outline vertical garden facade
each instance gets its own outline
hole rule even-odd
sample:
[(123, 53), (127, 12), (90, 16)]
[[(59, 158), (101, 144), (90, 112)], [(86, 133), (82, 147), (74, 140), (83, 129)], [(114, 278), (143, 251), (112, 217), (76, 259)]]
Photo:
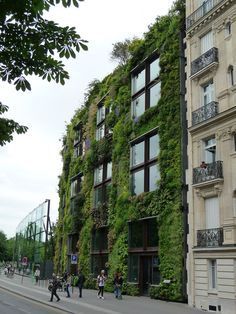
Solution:
[(69, 271), (75, 274), (79, 267), (85, 274), (87, 287), (95, 287), (95, 278), (102, 268), (106, 271), (108, 277), (106, 288), (112, 290), (112, 281), (115, 271), (121, 271), (124, 277), (124, 292), (133, 295), (141, 294), (163, 299), (184, 301), (183, 275), (185, 271), (184, 262), (184, 234), (182, 205), (181, 156), (180, 83), (179, 54), (179, 32), (184, 16), (182, 1), (178, 1), (167, 16), (158, 17), (141, 40), (134, 40), (129, 47), (130, 58), (101, 81), (96, 80), (89, 85), (83, 107), (76, 112), (67, 128), (62, 150), (63, 168), (59, 183), (60, 206), (56, 234), (56, 253), (54, 263), (57, 272)]

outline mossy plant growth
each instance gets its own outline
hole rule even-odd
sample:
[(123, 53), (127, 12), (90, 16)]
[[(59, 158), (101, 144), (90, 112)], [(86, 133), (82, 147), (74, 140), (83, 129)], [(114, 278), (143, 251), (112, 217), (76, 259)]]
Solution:
[[(118, 66), (115, 71), (102, 80), (93, 82), (87, 95), (84, 107), (76, 112), (67, 129), (62, 152), (63, 162), (63, 172), (60, 178), (59, 186), (60, 206), (56, 237), (57, 241), (56, 247), (55, 266), (61, 271), (65, 271), (67, 263), (67, 239), (72, 230), (71, 220), (79, 220), (77, 232), (79, 236), (77, 247), (79, 256), (78, 265), (83, 271), (87, 280), (87, 287), (96, 287), (91, 275), (91, 251), (92, 229), (97, 224), (92, 216), (94, 191), (93, 180), (94, 169), (100, 164), (112, 160), (112, 183), (107, 204), (108, 250), (109, 255), (107, 267), (109, 275), (107, 286), (108, 290), (112, 290), (112, 276), (118, 270), (122, 272), (124, 277), (124, 292), (133, 295), (139, 294), (139, 285), (128, 283), (128, 221), (153, 216), (157, 217), (158, 227), (157, 233), (159, 238), (158, 253), (160, 260), (160, 269), (161, 281), (159, 285), (150, 287), (150, 297), (182, 301), (183, 243), (183, 220), (181, 208), (181, 151), (180, 147), (181, 139), (181, 131), (179, 93), (179, 30), (184, 17), (183, 1), (178, 1), (167, 16), (159, 17), (140, 41), (136, 45), (132, 46), (131, 57), (126, 63)], [(161, 177), (156, 191), (141, 194), (137, 196), (132, 196), (130, 190), (130, 141), (155, 128), (157, 128), (160, 139), (160, 153), (158, 159)], [(156, 50), (160, 57), (161, 98), (156, 106), (145, 111), (138, 121), (134, 121), (131, 116), (131, 96), (130, 71)], [(112, 134), (99, 141), (95, 141), (97, 105), (101, 98), (106, 108), (111, 108), (106, 117), (106, 127), (112, 130)], [(77, 219), (71, 212), (70, 207), (71, 200), (70, 191), (71, 178), (79, 173), (83, 173), (84, 179), (81, 192), (83, 202), (79, 202), (79, 207)], [(74, 157), (74, 149), (75, 127), (81, 122), (86, 150), (84, 156)]]

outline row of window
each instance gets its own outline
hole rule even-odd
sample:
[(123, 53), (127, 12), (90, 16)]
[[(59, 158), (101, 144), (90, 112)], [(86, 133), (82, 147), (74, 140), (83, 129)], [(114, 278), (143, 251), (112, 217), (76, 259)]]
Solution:
[[(145, 135), (131, 143), (130, 154), (130, 187), (132, 195), (137, 195), (144, 192), (154, 191), (157, 188), (158, 180), (160, 180), (160, 173), (158, 163), (158, 158), (160, 149), (159, 144), (159, 136), (155, 131), (153, 131)], [(94, 169), (94, 207), (96, 208), (105, 203), (107, 203), (109, 195), (109, 189), (111, 184), (112, 172), (112, 162), (105, 162)], [(83, 175), (81, 173), (71, 179), (71, 198), (75, 197), (82, 189)]]

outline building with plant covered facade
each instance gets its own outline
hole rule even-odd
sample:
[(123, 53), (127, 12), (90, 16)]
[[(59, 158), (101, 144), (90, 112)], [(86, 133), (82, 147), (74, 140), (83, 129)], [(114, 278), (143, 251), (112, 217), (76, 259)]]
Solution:
[[(135, 295), (142, 294), (157, 298), (182, 301), (186, 299), (185, 288), (186, 277), (185, 266), (185, 224), (186, 206), (183, 201), (182, 157), (184, 153), (181, 144), (181, 131), (180, 62), (179, 56), (180, 44), (179, 34), (184, 18), (184, 10), (183, 1), (177, 1), (167, 16), (158, 17), (141, 40), (134, 39), (128, 47), (130, 56), (125, 63), (120, 64), (113, 72), (101, 81), (96, 80), (90, 84), (83, 107), (78, 109), (67, 128), (62, 150), (63, 168), (59, 184), (60, 206), (56, 237), (55, 269), (59, 272), (69, 271), (75, 273), (79, 267), (85, 274), (87, 287), (95, 287), (95, 278), (102, 268), (108, 276), (105, 289), (113, 290), (112, 280), (116, 270), (122, 272), (124, 279), (124, 293)], [(77, 256), (76, 264), (71, 263), (73, 256)]]

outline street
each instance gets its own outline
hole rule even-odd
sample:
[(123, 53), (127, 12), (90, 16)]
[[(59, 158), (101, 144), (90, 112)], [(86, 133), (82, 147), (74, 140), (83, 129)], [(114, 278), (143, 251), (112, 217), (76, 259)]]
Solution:
[(78, 289), (75, 287), (71, 298), (66, 298), (65, 292), (59, 291), (58, 293), (61, 300), (60, 302), (49, 302), (50, 294), (47, 288), (47, 282), (40, 282), (39, 286), (35, 285), (31, 277), (24, 277), (23, 281), (21, 276), (16, 275), (12, 278), (8, 278), (4, 275), (0, 275), (0, 314), (12, 314), (21, 313), (36, 314), (40, 313), (47, 314), (60, 313), (83, 314), (157, 314), (199, 314), (203, 312), (189, 307), (187, 304), (168, 302), (158, 300), (154, 300), (147, 297), (139, 297), (123, 296), (122, 300), (115, 299), (113, 294), (105, 292), (105, 300), (97, 299), (97, 293), (95, 290), (83, 289), (83, 298), (78, 298)]
[(52, 307), (48, 307), (43, 304), (38, 303), (10, 292), (0, 287), (0, 313), (3, 314), (21, 314), (19, 313), (26, 314), (40, 314), (42, 313), (47, 314), (64, 313), (64, 311), (61, 311), (57, 309), (53, 309)]

